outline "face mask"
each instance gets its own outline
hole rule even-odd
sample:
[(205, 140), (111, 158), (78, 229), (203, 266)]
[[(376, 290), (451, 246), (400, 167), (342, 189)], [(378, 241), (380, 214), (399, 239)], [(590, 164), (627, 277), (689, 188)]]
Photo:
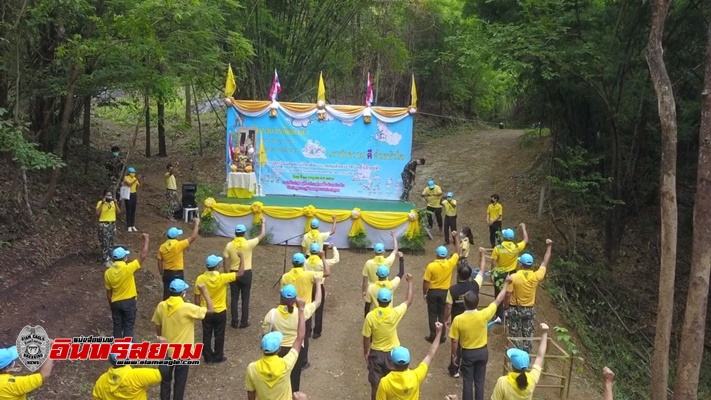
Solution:
[(106, 201), (109, 202), (113, 201), (113, 199), (112, 195), (107, 195), (105, 198)]
[(495, 200), (493, 199), (489, 200), (492, 202), (490, 203), (495, 203)]
[(129, 173), (129, 176), (134, 177), (135, 177), (136, 174), (134, 173)]
[(112, 153), (113, 157), (118, 157), (119, 155), (119, 153), (118, 152), (114, 152)]

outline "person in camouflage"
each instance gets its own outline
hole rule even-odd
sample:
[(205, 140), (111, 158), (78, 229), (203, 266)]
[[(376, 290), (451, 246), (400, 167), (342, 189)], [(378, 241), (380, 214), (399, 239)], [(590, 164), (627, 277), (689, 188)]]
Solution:
[(110, 265), (111, 261), (111, 253), (113, 249), (116, 230), (116, 218), (120, 210), (118, 203), (113, 196), (113, 189), (108, 189), (104, 191), (104, 197), (97, 203), (95, 211), (99, 220), (98, 227), (98, 234), (100, 245), (101, 258), (104, 263)]
[(113, 191), (118, 185), (124, 165), (124, 160), (120, 153), (120, 148), (117, 146), (113, 146), (111, 149), (111, 154), (110, 158), (106, 161), (105, 166), (107, 170), (108, 182)]
[(416, 169), (417, 165), (425, 165), (425, 161), (424, 157), (419, 159), (414, 159), (408, 162), (405, 167), (401, 174), (401, 176), (403, 187), (403, 192), (400, 198), (403, 201), (409, 201), (409, 194), (414, 185), (416, 174)]

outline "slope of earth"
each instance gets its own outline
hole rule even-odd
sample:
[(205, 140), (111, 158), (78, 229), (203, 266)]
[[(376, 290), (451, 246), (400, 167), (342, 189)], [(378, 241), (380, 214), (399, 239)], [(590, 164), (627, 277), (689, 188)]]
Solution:
[[(546, 233), (537, 231), (534, 217), (537, 205), (515, 199), (516, 189), (513, 176), (535, 163), (540, 147), (519, 148), (520, 131), (502, 130), (462, 130), (454, 134), (429, 140), (413, 152), (415, 157), (427, 157), (427, 164), (419, 169), (415, 193), (423, 188), (428, 177), (434, 177), (445, 191), (453, 191), (460, 202), (458, 223), (471, 225), (475, 238), (474, 249), (488, 244), (488, 232), (485, 222), (485, 210), (489, 195), (495, 192), (501, 194), (506, 227), (528, 221), (533, 253), (539, 260)], [(104, 267), (94, 261), (95, 254), (61, 260), (43, 273), (3, 291), (3, 304), (0, 310), (1, 344), (14, 342), (18, 332), (25, 325), (42, 325), (52, 337), (69, 337), (83, 335), (110, 335), (111, 319), (102, 284)], [(323, 337), (313, 341), (310, 353), (311, 368), (302, 374), (302, 388), (313, 400), (352, 399), (357, 400), (370, 398), (366, 367), (361, 348), (362, 306), (360, 295), (360, 274), (364, 261), (372, 255), (343, 251), (328, 283)], [(268, 245), (255, 249), (250, 328), (238, 330), (227, 328), (226, 339), (227, 363), (217, 366), (202, 365), (191, 367), (186, 399), (223, 399), (228, 390), (234, 399), (245, 399), (244, 374), (247, 364), (259, 357), (260, 323), (266, 312), (278, 303), (278, 291), (273, 286), (282, 272), (284, 248)], [(163, 291), (157, 272), (155, 254), (171, 223), (163, 218), (159, 211), (163, 203), (163, 173), (165, 163), (176, 159), (141, 159), (141, 173), (146, 174), (146, 183), (140, 195), (136, 227), (151, 235), (151, 255), (137, 275), (140, 299), (135, 333), (138, 339), (154, 340), (154, 329), (149, 319)], [(402, 344), (410, 348), (415, 363), (425, 355), (428, 345), (424, 340), (427, 330), (426, 306), (421, 296), (421, 281), (426, 264), (433, 258), (433, 250), (442, 240), (437, 235), (424, 256), (406, 256), (406, 270), (414, 275), (415, 300), (398, 329)], [(52, 377), (33, 395), (33, 399), (87, 399), (95, 380), (108, 366), (108, 362), (57, 362)], [(461, 393), (461, 381), (447, 376), (449, 341), (441, 347), (422, 388), (422, 399), (442, 399), (447, 394)], [(187, 280), (192, 285), (196, 276), (202, 273), (205, 257), (212, 253), (219, 254), (229, 239), (220, 237), (204, 237), (197, 240), (185, 254)], [(194, 168), (179, 168), (178, 180), (204, 182), (206, 176), (218, 184), (222, 179), (222, 155), (218, 145), (212, 156), (190, 163)], [(486, 394), (488, 398), (502, 370), (506, 338), (498, 326), (490, 334)], [(598, 373), (592, 371), (580, 372), (576, 368), (569, 399), (587, 399), (599, 397)], [(561, 317), (543, 291), (539, 289), (537, 311), (538, 321), (563, 326)], [(126, 244), (135, 253), (139, 248), (139, 234), (126, 232), (121, 223), (117, 243)], [(78, 228), (85, 234), (87, 248), (94, 247), (94, 226)], [(535, 399), (558, 399), (554, 390), (538, 389)], [(397, 291), (394, 302), (404, 301), (405, 291), (403, 287)], [(191, 226), (177, 221), (176, 225), (188, 232)], [(201, 339), (201, 327), (196, 325), (196, 339)], [(152, 388), (149, 398), (157, 398), (157, 388)], [(492, 297), (482, 296), (484, 303), (490, 302)], [(492, 293), (491, 287), (486, 287), (484, 293)], [(289, 256), (297, 249), (288, 249)]]

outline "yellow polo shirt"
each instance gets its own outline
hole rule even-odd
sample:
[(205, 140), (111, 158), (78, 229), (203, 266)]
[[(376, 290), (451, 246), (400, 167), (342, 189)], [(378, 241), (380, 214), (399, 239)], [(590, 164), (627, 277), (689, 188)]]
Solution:
[[(304, 264), (304, 270), (309, 271), (320, 272), (324, 272), (324, 267), (323, 262), (318, 255), (310, 255)], [(333, 248), (333, 258), (327, 260), (329, 267), (331, 267), (336, 264), (340, 261), (340, 257), (337, 248)], [(325, 284), (327, 278), (323, 277), (322, 283)]]
[(389, 267), (391, 267), (395, 260), (397, 254), (393, 253), (387, 257), (385, 257), (378, 255), (371, 259), (367, 260), (365, 264), (362, 272), (362, 276), (368, 278), (368, 282), (372, 284), (378, 281), (377, 268), (381, 265), (386, 265)]
[(397, 332), (397, 327), (407, 311), (407, 304), (403, 303), (396, 307), (388, 308), (377, 307), (368, 313), (365, 319), (362, 331), (362, 336), (371, 338), (371, 349), (386, 352), (388, 352), (401, 345), (400, 344)]
[(449, 200), (445, 199), (442, 203), (445, 215), (448, 216), (453, 217), (457, 216), (457, 209), (456, 207), (457, 203), (455, 199)]
[(468, 237), (464, 237), (461, 241), (460, 245), (461, 251), (461, 258), (467, 258), (469, 257), (470, 249), (470, 245)]
[(391, 371), (381, 379), (376, 392), (376, 400), (419, 400), (420, 396), (420, 386), (426, 377), (428, 370), (427, 363), (421, 362), (416, 369), (408, 369), (404, 371)]
[(492, 302), (489, 306), (482, 310), (468, 310), (454, 318), (450, 330), (449, 337), (454, 340), (458, 340), (461, 347), (468, 350), (483, 348), (488, 344), (488, 330), (487, 325), (496, 313), (497, 307), (496, 303)]
[(99, 201), (96, 206), (97, 208), (101, 205), (101, 212), (99, 218), (99, 222), (116, 222), (116, 202), (114, 201), (107, 203), (102, 204), (102, 201)]
[(529, 270), (531, 269), (520, 270), (511, 275), (512, 281), (507, 287), (507, 291), (511, 294), (510, 301), (510, 305), (514, 306), (518, 305), (519, 306), (531, 307), (535, 305), (536, 289), (540, 282), (544, 279), (547, 269), (545, 265), (541, 265), (537, 271)]
[[(194, 334), (195, 330), (194, 321), (204, 319), (208, 309), (193, 304), (187, 303), (179, 296), (171, 296), (166, 300), (159, 303), (153, 315), (152, 320), (153, 323), (162, 327), (161, 336), (165, 337), (169, 343), (195, 344)], [(169, 355), (172, 356), (172, 349), (169, 349)]]
[(437, 259), (428, 264), (424, 276), (424, 280), (430, 282), (430, 289), (437, 289), (448, 290), (451, 285), (452, 277), (453, 273), (457, 266), (459, 255), (455, 253), (448, 259)]
[(276, 355), (264, 356), (259, 360), (251, 363), (248, 365), (245, 378), (246, 384), (246, 390), (256, 393), (256, 400), (292, 400), (293, 397), (290, 376), (298, 357), (298, 352), (293, 349), (287, 355), (282, 358)]
[(305, 271), (304, 268), (294, 268), (282, 275), (281, 282), (281, 287), (291, 284), (296, 287), (297, 296), (305, 301), (306, 304), (311, 304), (313, 295), (313, 286), (315, 282), (314, 277), (319, 276), (323, 277), (323, 272)]
[(166, 189), (171, 190), (177, 190), (177, 187), (175, 175), (169, 172), (166, 172), (165, 175)]
[(330, 231), (322, 233), (316, 229), (312, 229), (305, 234), (304, 234), (301, 245), (305, 254), (309, 254), (311, 243), (317, 243), (322, 246), (325, 241), (330, 237)]
[(526, 247), (526, 243), (524, 242), (515, 243), (510, 241), (504, 241), (499, 245), (495, 246), (492, 252), (491, 260), (497, 260), (497, 266), (495, 269), (499, 272), (510, 272), (516, 270), (518, 263), (518, 258), (520, 254)]
[(137, 292), (134, 273), (141, 268), (140, 264), (138, 260), (134, 260), (128, 263), (121, 261), (116, 261), (105, 271), (104, 278), (104, 285), (106, 290), (112, 290), (111, 302), (116, 302), (137, 297)]
[(259, 238), (247, 239), (243, 237), (237, 237), (227, 244), (223, 252), (223, 257), (229, 257), (230, 263), (230, 269), (233, 271), (237, 271), (239, 267), (239, 258), (237, 254), (240, 250), (243, 254), (244, 270), (247, 271), (252, 269), (252, 258), (253, 250), (259, 243)]
[(186, 240), (169, 239), (160, 246), (158, 254), (158, 259), (163, 261), (163, 270), (173, 270), (180, 271), (184, 270), (184, 250), (190, 246), (190, 242)]
[(95, 384), (92, 394), (93, 400), (147, 400), (147, 396), (146, 389), (150, 386), (155, 385), (161, 382), (162, 378), (161, 374), (157, 368), (133, 368), (130, 366), (120, 366), (118, 367), (113, 367), (99, 377)]
[[(284, 305), (279, 306), (270, 310), (265, 316), (262, 323), (262, 333), (265, 334), (275, 331), (281, 332), (284, 336), (282, 342), (281, 347), (291, 347), (297, 338), (298, 324), (298, 310), (295, 305), (292, 313), (288, 313), (288, 307)], [(312, 317), (316, 310), (315, 303), (311, 303), (306, 305), (304, 309), (304, 316), (306, 320)]]
[[(124, 184), (130, 188), (130, 193), (135, 194), (133, 193), (137, 193), (137, 189), (139, 185), (140, 187), (140, 182), (137, 182), (138, 178), (134, 176), (134, 177), (127, 175), (124, 178)], [(134, 184), (135, 181), (135, 186)]]
[[(401, 280), (400, 277), (396, 277), (391, 280), (378, 281), (369, 285), (367, 291), (367, 293), (365, 301), (368, 303), (378, 304), (377, 296), (380, 289), (386, 288), (394, 292), (394, 290), (398, 287)], [(392, 307), (392, 302), (391, 300), (389, 307), (393, 308)]]
[(527, 388), (523, 390), (519, 390), (516, 382), (516, 378), (520, 373), (512, 372), (498, 379), (492, 394), (491, 400), (532, 400), (534, 390), (541, 376), (541, 368), (535, 364), (530, 371), (526, 373), (528, 384)]
[[(213, 307), (216, 313), (224, 312), (227, 309), (226, 304), (227, 290), (228, 284), (237, 280), (237, 274), (233, 272), (229, 273), (221, 273), (218, 271), (207, 271), (197, 277), (195, 284), (195, 289), (194, 294), (201, 294), (198, 288), (198, 284), (204, 284), (209, 295), (213, 303)], [(201, 296), (201, 307), (207, 307), (205, 298)]]
[(432, 190), (428, 186), (423, 190), (422, 194), (426, 196), (427, 206), (433, 208), (442, 208), (441, 200), (442, 194), (442, 189), (437, 184)]
[(15, 376), (8, 374), (0, 374), (0, 400), (26, 400), (26, 395), (42, 386), (43, 380), (39, 373), (35, 373), (30, 375), (20, 376)]
[(492, 204), (490, 203), (487, 208), (487, 212), (490, 223), (491, 222), (498, 220), (502, 216), (503, 212), (503, 208), (501, 204), (500, 203)]
[[(474, 279), (474, 280), (478, 285), (480, 289), (481, 289), (483, 282), (483, 281), (482, 277), (477, 274)], [(455, 302), (454, 301), (451, 295), (451, 293), (448, 289), (446, 300), (446, 304), (452, 304)]]

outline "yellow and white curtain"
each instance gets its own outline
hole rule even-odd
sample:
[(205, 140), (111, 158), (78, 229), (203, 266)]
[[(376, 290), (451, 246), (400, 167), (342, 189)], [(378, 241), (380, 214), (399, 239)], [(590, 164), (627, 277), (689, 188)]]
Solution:
[[(318, 112), (318, 104), (283, 102), (278, 102), (251, 100), (233, 100), (232, 103), (239, 113), (251, 117), (259, 117), (268, 113), (274, 107), (287, 116), (293, 119), (308, 119)], [(369, 113), (376, 119), (386, 123), (395, 123), (405, 118), (412, 112), (411, 108), (385, 107), (372, 107), (345, 105), (325, 105), (325, 109), (329, 117), (343, 122), (350, 123), (355, 121)]]

